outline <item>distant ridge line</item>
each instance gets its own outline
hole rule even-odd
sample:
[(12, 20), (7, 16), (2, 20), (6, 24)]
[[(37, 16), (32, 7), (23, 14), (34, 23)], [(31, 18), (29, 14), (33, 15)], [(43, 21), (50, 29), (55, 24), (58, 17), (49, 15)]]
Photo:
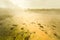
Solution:
[(60, 9), (26, 9), (29, 11), (60, 11)]

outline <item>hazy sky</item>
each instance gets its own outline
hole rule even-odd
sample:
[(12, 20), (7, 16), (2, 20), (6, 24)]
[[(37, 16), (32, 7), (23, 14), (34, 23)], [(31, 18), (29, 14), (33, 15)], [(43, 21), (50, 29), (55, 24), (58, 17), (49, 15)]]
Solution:
[[(9, 0), (9, 2), (8, 2), (8, 0), (5, 2), (5, 0), (2, 0), (2, 1), (0, 0), (0, 7), (4, 7), (4, 6), (7, 6), (5, 4), (8, 4), (9, 6), (11, 6), (11, 4), (9, 4), (9, 2), (12, 2), (14, 5), (16, 5), (22, 8), (60, 8), (60, 0)], [(8, 2), (8, 3), (7, 2)]]

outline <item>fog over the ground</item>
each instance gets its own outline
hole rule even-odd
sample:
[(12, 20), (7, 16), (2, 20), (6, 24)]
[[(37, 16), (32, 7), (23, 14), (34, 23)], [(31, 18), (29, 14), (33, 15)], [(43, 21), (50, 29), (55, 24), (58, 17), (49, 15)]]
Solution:
[[(14, 40), (14, 39), (17, 40), (21, 40), (19, 39), (24, 40), (22, 39), (27, 40), (25, 39), (32, 40), (60, 40), (60, 17), (59, 19), (60, 15), (60, 11), (57, 11), (57, 9), (55, 9), (56, 11), (48, 9), (51, 11), (45, 10), (44, 12), (43, 10), (38, 12), (39, 11), (26, 11), (19, 9), (12, 9), (14, 10), (10, 9), (1, 9), (0, 14), (0, 40)], [(21, 32), (21, 30), (22, 30), (22, 31)], [(24, 34), (21, 34), (22, 33)], [(21, 36), (22, 35), (24, 36)], [(5, 39), (3, 39), (3, 38), (4, 38)]]
[[(51, 8), (60, 8), (60, 4), (59, 6), (60, 2), (60, 0), (0, 0), (0, 40), (60, 40), (60, 9), (50, 9)], [(30, 8), (26, 10), (23, 9), (26, 8)], [(45, 9), (39, 9), (41, 8), (43, 8)], [(48, 9), (46, 9), (44, 8), (48, 8)], [(33, 9), (30, 9), (31, 8)], [(35, 9), (36, 8), (38, 9)]]

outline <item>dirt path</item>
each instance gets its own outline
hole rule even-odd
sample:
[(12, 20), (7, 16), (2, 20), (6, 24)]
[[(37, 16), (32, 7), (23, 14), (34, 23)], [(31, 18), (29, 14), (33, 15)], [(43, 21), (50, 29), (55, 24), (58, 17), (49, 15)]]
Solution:
[[(31, 36), (31, 40), (58, 40), (60, 36), (59, 37), (60, 33), (59, 31), (60, 27), (60, 17), (59, 19), (60, 14), (53, 14), (55, 13), (51, 14), (53, 13), (50, 14), (50, 12), (48, 13), (47, 11), (45, 15), (44, 12), (39, 13), (31, 12), (24, 12), (26, 11), (22, 12), (17, 12), (16, 10), (14, 17), (13, 17), (17, 23), (21, 24), (21, 26), (24, 26), (22, 25), (23, 23), (27, 24), (23, 27), (27, 27), (25, 28), (29, 29), (30, 32), (35, 32), (35, 34), (33, 34), (32, 38)], [(57, 34), (56, 35), (56, 33), (57, 33)]]

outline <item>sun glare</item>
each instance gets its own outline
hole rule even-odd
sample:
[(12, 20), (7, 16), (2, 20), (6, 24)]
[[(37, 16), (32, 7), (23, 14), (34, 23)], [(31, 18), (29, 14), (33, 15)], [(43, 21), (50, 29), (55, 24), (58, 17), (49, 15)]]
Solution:
[(23, 8), (28, 8), (28, 2), (25, 0), (10, 0), (13, 4), (19, 7), (25, 9)]

